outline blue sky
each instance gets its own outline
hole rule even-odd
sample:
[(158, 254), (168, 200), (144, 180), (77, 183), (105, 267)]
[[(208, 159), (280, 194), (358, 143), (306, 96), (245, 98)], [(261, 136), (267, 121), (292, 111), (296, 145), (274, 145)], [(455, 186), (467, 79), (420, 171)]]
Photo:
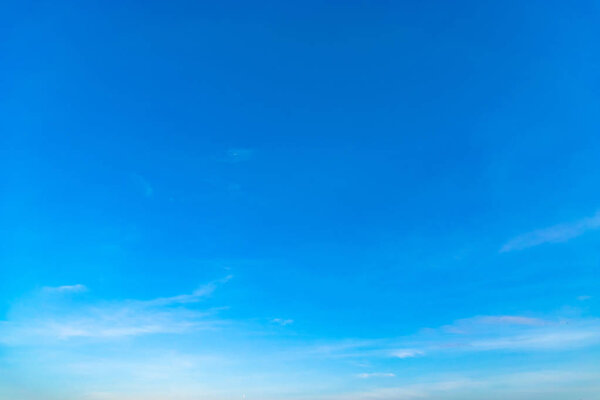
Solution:
[(459, 2), (358, 1), (224, 2), (181, 1), (159, 2), (8, 2), (0, 21), (0, 398), (76, 400), (201, 399), (453, 400), (486, 399), (545, 400), (596, 399), (600, 390), (600, 252), (600, 96), (599, 3), (595, 1)]

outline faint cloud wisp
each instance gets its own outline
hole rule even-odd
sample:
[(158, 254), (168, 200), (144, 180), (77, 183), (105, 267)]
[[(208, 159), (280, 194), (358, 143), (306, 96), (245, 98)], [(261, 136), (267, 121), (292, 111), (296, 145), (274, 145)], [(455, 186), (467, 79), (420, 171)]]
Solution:
[(421, 350), (411, 349), (398, 349), (400, 350), (395, 350), (391, 353), (392, 357), (401, 359), (412, 358), (421, 356), (425, 355), (425, 352)]
[(500, 253), (520, 250), (548, 243), (561, 243), (582, 235), (588, 231), (600, 228), (600, 211), (593, 216), (585, 218), (572, 223), (562, 224), (556, 225), (548, 228), (537, 230), (518, 236), (504, 244), (500, 249)]
[(80, 293), (85, 292), (89, 289), (84, 285), (80, 284), (76, 284), (74, 285), (66, 285), (55, 287), (44, 287), (42, 290), (47, 293)]
[(287, 319), (275, 318), (270, 321), (272, 322), (279, 325), (284, 326), (292, 324), (294, 321), (291, 319)]
[[(213, 328), (219, 322), (207, 319), (214, 311), (210, 310), (200, 311), (183, 307), (184, 304), (195, 303), (208, 296), (220, 285), (232, 278), (229, 276), (202, 286), (191, 294), (187, 294), (149, 300), (123, 300), (111, 302), (86, 302), (77, 301), (72, 298), (66, 303), (62, 302), (54, 304), (49, 296), (65, 293), (79, 293), (88, 289), (83, 285), (62, 286), (53, 288), (44, 288), (41, 292), (47, 295), (40, 298), (34, 297), (27, 305), (18, 307), (8, 320), (0, 321), (0, 343), (11, 345), (32, 344), (58, 340), (62, 341), (75, 338), (106, 339), (164, 333), (182, 333), (192, 330)], [(40, 307), (49, 304), (53, 307)]]
[(362, 373), (355, 375), (359, 378), (364, 379), (372, 378), (393, 377), (397, 376), (393, 373), (373, 372), (375, 373)]

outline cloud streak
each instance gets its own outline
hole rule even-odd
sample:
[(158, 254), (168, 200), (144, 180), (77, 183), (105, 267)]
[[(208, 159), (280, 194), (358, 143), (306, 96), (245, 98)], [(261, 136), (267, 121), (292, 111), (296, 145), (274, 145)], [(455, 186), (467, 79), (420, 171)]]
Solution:
[(394, 350), (391, 354), (392, 357), (401, 359), (412, 358), (421, 356), (425, 355), (425, 352), (421, 350), (413, 349), (400, 349), (398, 350)]
[(84, 285), (80, 284), (76, 284), (74, 285), (67, 285), (55, 287), (45, 287), (44, 286), (43, 291), (47, 293), (80, 293), (85, 292), (89, 289)]
[(190, 294), (147, 300), (126, 300), (111, 302), (101, 302), (91, 303), (74, 301), (54, 304), (48, 296), (64, 293), (76, 293), (88, 289), (82, 285), (63, 286), (43, 289), (45, 297), (33, 300), (29, 306), (20, 307), (11, 314), (12, 318), (0, 322), (0, 343), (7, 345), (18, 345), (37, 344), (50, 341), (62, 341), (76, 339), (112, 339), (135, 336), (157, 334), (177, 334), (200, 329), (210, 329), (217, 326), (218, 322), (207, 318), (214, 314), (214, 310), (200, 311), (184, 307), (185, 305), (197, 302), (213, 293), (218, 286), (230, 280), (231, 276), (208, 283)]
[(510, 240), (501, 247), (500, 251), (501, 253), (520, 250), (548, 243), (559, 243), (564, 242), (582, 235), (588, 231), (600, 228), (600, 211), (593, 216), (581, 219), (581, 220), (571, 223), (555, 225), (555, 226), (526, 233)]
[(317, 357), (334, 358), (369, 358), (378, 359), (391, 358), (408, 360), (419, 357), (432, 357), (443, 354), (478, 352), (524, 352), (559, 351), (592, 346), (600, 344), (600, 320), (591, 318), (585, 319), (543, 319), (514, 315), (501, 315), (499, 316), (479, 316), (458, 320), (451, 324), (442, 326), (436, 329), (425, 329), (411, 336), (366, 341), (356, 340), (321, 345), (304, 353)]
[(140, 301), (140, 303), (149, 306), (165, 306), (177, 304), (183, 304), (196, 303), (202, 300), (202, 299), (211, 295), (219, 285), (226, 283), (233, 278), (233, 275), (229, 275), (222, 279), (210, 282), (200, 287), (190, 294), (185, 294), (169, 297), (158, 298), (146, 301)]
[(294, 321), (291, 319), (290, 319), (275, 318), (270, 321), (272, 322), (279, 325), (284, 326), (292, 324)]
[(557, 398), (587, 398), (594, 395), (600, 388), (599, 381), (600, 375), (599, 371), (582, 371), (574, 369), (552, 370), (543, 370), (498, 374), (490, 374), (482, 376), (474, 373), (462, 374), (451, 377), (432, 379), (419, 379), (420, 382), (404, 384), (392, 387), (380, 387), (365, 391), (322, 397), (331, 400), (393, 400), (464, 399), (499, 398), (508, 398), (518, 400), (523, 400)]
[(388, 378), (397, 376), (393, 373), (385, 372), (374, 372), (372, 373), (363, 373), (357, 374), (357, 377), (362, 379), (375, 378)]

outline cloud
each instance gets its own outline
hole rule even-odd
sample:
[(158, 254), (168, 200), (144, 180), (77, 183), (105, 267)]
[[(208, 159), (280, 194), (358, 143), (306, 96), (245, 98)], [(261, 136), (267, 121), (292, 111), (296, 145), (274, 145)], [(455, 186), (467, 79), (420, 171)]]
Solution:
[(510, 240), (501, 247), (500, 253), (524, 249), (548, 243), (557, 243), (564, 242), (579, 236), (591, 230), (600, 228), (600, 211), (593, 216), (585, 218), (575, 222), (571, 223), (557, 225), (547, 228), (526, 233)]
[[(454, 355), (499, 351), (553, 351), (589, 346), (600, 342), (600, 321), (595, 319), (536, 318), (518, 315), (486, 315), (456, 320), (452, 323), (403, 337), (376, 339), (350, 339), (309, 347), (303, 338), (292, 350), (288, 340), (269, 342), (271, 336), (258, 337), (255, 330), (236, 332), (231, 336), (227, 330), (205, 331), (223, 327), (223, 320), (214, 320), (212, 310), (199, 311), (184, 296), (197, 296), (193, 293), (149, 300), (125, 300), (113, 302), (94, 302), (74, 296), (67, 296), (67, 306), (62, 308), (64, 297), (59, 299), (57, 308), (32, 307), (24, 314), (17, 308), (9, 320), (0, 323), (0, 344), (7, 344), (27, 374), (35, 374), (35, 368), (64, 377), (66, 382), (76, 382), (90, 393), (100, 387), (106, 392), (106, 399), (194, 398), (201, 397), (218, 399), (235, 397), (233, 390), (252, 394), (247, 397), (270, 399), (291, 398), (343, 400), (461, 399), (500, 398), (520, 399), (511, 395), (526, 387), (529, 378), (538, 384), (559, 381), (580, 383), (577, 376), (546, 371), (542, 374), (494, 375), (483, 369), (470, 374), (464, 370), (459, 357), (455, 357), (457, 369), (449, 376), (439, 375), (435, 357), (441, 355), (447, 361), (440, 364), (442, 373), (448, 359)], [(315, 371), (320, 377), (311, 382), (310, 374), (298, 376), (296, 369), (287, 369), (291, 364), (325, 369)], [(337, 381), (344, 389), (361, 391), (330, 395), (316, 392), (332, 393)], [(227, 277), (199, 287), (217, 286), (231, 278)], [(179, 397), (170, 391), (171, 387), (184, 388)], [(190, 335), (186, 336), (146, 337), (157, 334)], [(206, 392), (212, 385), (216, 388), (214, 397)], [(446, 328), (453, 326), (462, 333), (455, 333)], [(403, 367), (401, 374), (394, 370), (394, 365)], [(526, 400), (551, 398), (540, 395)], [(415, 357), (429, 358), (416, 363)], [(420, 370), (418, 377), (409, 375)], [(353, 370), (337, 369), (336, 365)], [(201, 293), (213, 293), (214, 288)], [(489, 392), (496, 396), (481, 396)], [(305, 391), (308, 385), (313, 393)]]
[(434, 399), (438, 400), (447, 399), (453, 399), (472, 400), (484, 398), (508, 398), (516, 400), (523, 400), (557, 398), (588, 398), (596, 393), (600, 388), (600, 373), (596, 371), (582, 371), (577, 369), (549, 370), (543, 370), (488, 374), (472, 373), (455, 374), (451, 377), (425, 378), (418, 379), (419, 381), (393, 387), (379, 387), (370, 390), (358, 392), (351, 392), (321, 398), (332, 400), (408, 400), (416, 399), (425, 400)]
[(397, 376), (393, 373), (374, 372), (372, 373), (362, 373), (355, 375), (359, 378), (364, 379), (372, 378), (389, 377), (393, 377)]
[(503, 328), (511, 329), (511, 327), (525, 327), (542, 326), (548, 324), (552, 324), (552, 321), (543, 319), (517, 315), (483, 315), (462, 319), (458, 319), (451, 324), (442, 326), (441, 329), (445, 332), (455, 334), (466, 334), (484, 331), (488, 331), (492, 330), (497, 332)]
[(480, 351), (497, 350), (524, 350), (528, 351), (535, 350), (561, 350), (576, 347), (581, 347), (600, 342), (600, 326), (597, 326), (592, 329), (572, 329), (549, 331), (534, 332), (529, 334), (519, 335), (489, 339), (483, 339), (475, 340), (465, 343), (465, 347), (470, 350)]
[(592, 297), (593, 296), (586, 295), (582, 295), (577, 297), (577, 300), (582, 301), (590, 300)]
[(180, 333), (209, 326), (209, 322), (203, 323), (203, 318), (208, 314), (186, 310), (166, 310), (158, 308), (142, 307), (131, 302), (118, 303), (112, 304), (91, 305), (79, 306), (70, 306), (47, 312), (42, 311), (0, 323), (0, 343), (7, 345), (16, 345), (39, 344), (57, 340), (62, 341), (79, 338), (96, 339), (109, 339), (154, 334)]
[[(214, 310), (201, 311), (185, 308), (186, 304), (194, 303), (211, 294), (219, 284), (227, 282), (231, 276), (222, 279), (208, 283), (190, 294), (147, 300), (125, 300), (110, 302), (83, 303), (74, 301), (55, 304), (49, 303), (42, 298), (30, 300), (27, 304), (17, 307), (8, 320), (0, 321), (0, 344), (13, 345), (36, 344), (47, 341), (64, 341), (78, 338), (97, 339), (108, 339), (155, 334), (177, 334), (200, 329), (213, 329), (219, 322), (207, 318), (214, 313)], [(46, 288), (42, 291), (56, 293), (73, 292), (82, 289), (83, 284), (56, 288)]]
[(195, 303), (201, 301), (202, 298), (210, 296), (218, 286), (227, 282), (233, 278), (233, 275), (229, 275), (219, 280), (213, 281), (200, 287), (190, 294), (186, 294), (169, 297), (160, 298), (139, 302), (151, 306), (164, 306), (176, 304), (182, 304)]
[(72, 319), (67, 321), (59, 320), (46, 321), (42, 320), (37, 321), (39, 324), (39, 330), (35, 331), (27, 331), (27, 327), (23, 327), (25, 332), (33, 333), (37, 336), (53, 337), (62, 340), (66, 340), (74, 338), (116, 338), (151, 334), (168, 333), (180, 333), (198, 325), (197, 323), (181, 321), (181, 320), (172, 315), (159, 315), (151, 313), (144, 315), (131, 315), (135, 312), (129, 311), (130, 316), (125, 319), (113, 318), (108, 319), (101, 314), (93, 318), (84, 318)]
[(543, 319), (519, 316), (504, 315), (502, 316), (487, 316), (481, 317), (481, 322), (485, 323), (494, 324), (503, 324), (526, 325), (542, 325), (546, 323)]
[(421, 350), (413, 349), (398, 349), (400, 350), (395, 350), (391, 353), (392, 357), (397, 358), (403, 359), (408, 358), (412, 358), (422, 356), (426, 353), (425, 352)]
[(292, 319), (288, 319), (274, 318), (276, 319), (272, 319), (271, 322), (284, 326), (291, 324), (294, 322)]
[(74, 285), (67, 285), (56, 287), (45, 287), (44, 286), (43, 291), (49, 293), (80, 293), (85, 292), (89, 289), (84, 285), (80, 284), (76, 284)]
[(455, 321), (453, 324), (444, 326), (430, 333), (434, 339), (423, 343), (428, 353), (433, 353), (453, 351), (463, 352), (502, 351), (541, 351), (560, 350), (578, 347), (583, 347), (600, 343), (600, 319), (543, 319), (519, 316), (504, 316), (479, 316)]
[(326, 344), (303, 352), (316, 357), (362, 359), (378, 359), (386, 358), (409, 359), (420, 357), (433, 357), (444, 354), (478, 352), (525, 352), (558, 351), (576, 348), (583, 348), (600, 344), (600, 320), (591, 318), (571, 319), (544, 319), (515, 315), (479, 316), (457, 320), (451, 324), (434, 329), (428, 328), (411, 335), (403, 337), (367, 340), (349, 340)]

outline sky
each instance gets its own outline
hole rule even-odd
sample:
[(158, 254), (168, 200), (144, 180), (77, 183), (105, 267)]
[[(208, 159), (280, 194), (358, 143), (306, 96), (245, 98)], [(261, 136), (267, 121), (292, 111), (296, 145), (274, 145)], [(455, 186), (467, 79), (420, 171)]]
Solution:
[(0, 20), (0, 399), (23, 400), (481, 400), (600, 400), (600, 130), (600, 3), (596, 1), (266, 1), (25, 1), (4, 2)]

